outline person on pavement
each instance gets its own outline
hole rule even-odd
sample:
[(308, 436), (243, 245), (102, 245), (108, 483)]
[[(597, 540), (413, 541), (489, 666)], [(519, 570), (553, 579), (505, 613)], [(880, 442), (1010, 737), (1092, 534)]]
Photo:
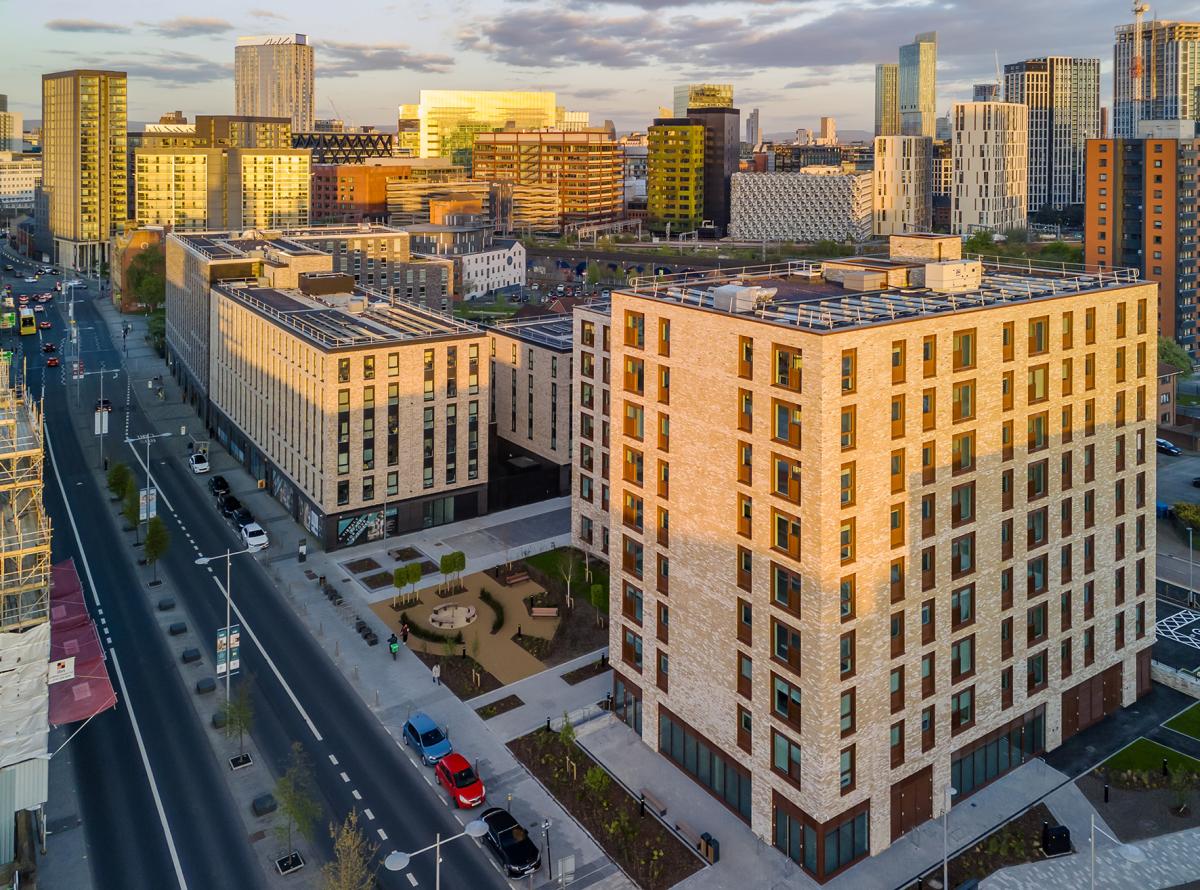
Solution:
[(399, 647), (398, 637), (393, 633), (389, 638), (388, 642), (390, 651), (394, 661), (396, 660)]

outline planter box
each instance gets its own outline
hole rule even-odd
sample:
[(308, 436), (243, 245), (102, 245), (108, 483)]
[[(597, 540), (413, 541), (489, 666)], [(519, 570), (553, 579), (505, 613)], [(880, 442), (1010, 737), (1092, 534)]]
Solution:
[(215, 691), (216, 687), (216, 683), (214, 677), (204, 677), (196, 682), (195, 688), (197, 693), (202, 695), (209, 694)]
[(243, 753), (229, 758), (230, 769), (235, 771), (252, 765), (253, 761), (252, 756), (248, 753)]
[(252, 803), (252, 810), (257, 817), (265, 816), (276, 811), (277, 807), (276, 799), (269, 793), (265, 793), (255, 798)]
[(304, 867), (304, 861), (298, 852), (294, 851), (287, 856), (275, 860), (275, 867), (280, 875), (286, 875), (294, 872)]

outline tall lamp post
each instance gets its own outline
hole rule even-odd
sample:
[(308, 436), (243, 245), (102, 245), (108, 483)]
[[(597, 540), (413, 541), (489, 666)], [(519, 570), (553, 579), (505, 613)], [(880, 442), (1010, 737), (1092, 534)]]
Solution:
[(1193, 580), (1193, 529), (1189, 524), (1188, 531), (1189, 556), (1188, 560), (1189, 576), (1188, 598), (1187, 603), (1189, 608), (1192, 608), (1195, 598)]
[(466, 836), (478, 839), (484, 837), (488, 831), (487, 824), (481, 820), (474, 820), (464, 825), (465, 831), (444, 840), (437, 833), (435, 843), (409, 854), (401, 851), (392, 851), (384, 860), (384, 867), (390, 871), (401, 871), (407, 868), (410, 863), (412, 857), (431, 850), (435, 850), (435, 890), (440, 890), (440, 868), (441, 862), (440, 849), (442, 845)]
[(229, 704), (231, 696), (231, 630), (231, 575), (230, 568), (232, 556), (251, 552), (248, 548), (237, 551), (227, 550), (224, 556), (200, 557), (195, 560), (195, 564), (205, 566), (215, 559), (224, 559), (226, 563), (226, 579), (225, 583), (226, 607), (225, 641), (226, 651), (225, 673), (226, 685), (226, 704)]
[(951, 786), (947, 786), (945, 796), (943, 816), (943, 852), (942, 875), (942, 884), (943, 888), (949, 888), (948, 871), (948, 817), (952, 804), (952, 797), (957, 793), (956, 789)]

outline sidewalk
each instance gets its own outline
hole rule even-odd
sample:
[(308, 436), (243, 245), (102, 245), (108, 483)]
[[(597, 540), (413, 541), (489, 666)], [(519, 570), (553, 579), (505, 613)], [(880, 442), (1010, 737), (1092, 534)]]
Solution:
[[(1098, 844), (1095, 859), (1095, 887), (1104, 890), (1155, 890), (1193, 885), (1200, 872), (1200, 829), (1191, 829), (1134, 843), (1104, 848)], [(1040, 890), (1050, 887), (1060, 890), (1089, 887), (1091, 871), (1087, 835), (1075, 842), (1079, 853), (1057, 859), (1010, 867), (997, 872), (980, 882), (980, 890)]]
[(46, 828), (46, 845), (44, 854), (39, 850), (37, 869), (37, 884), (48, 890), (67, 888), (74, 890), (92, 890), (94, 885), (75, 774), (72, 749), (70, 745), (59, 750), (69, 737), (71, 727), (50, 730), (50, 751), (59, 751), (49, 762), (49, 798), (44, 808)]
[[(597, 845), (508, 751), (505, 738), (490, 731), (471, 704), (462, 702), (444, 686), (433, 684), (429, 670), (411, 651), (403, 648), (393, 663), (384, 644), (368, 647), (353, 626), (359, 616), (385, 641), (386, 627), (368, 606), (372, 596), (391, 596), (390, 589), (373, 594), (345, 571), (341, 564), (360, 557), (383, 555), (380, 564), (389, 568), (395, 564), (385, 551), (411, 545), (435, 561), (444, 553), (461, 549), (468, 557), (467, 572), (478, 571), (569, 540), (569, 500), (559, 499), (326, 554), (310, 543), (306, 563), (298, 562), (294, 542), (306, 535), (215, 441), (209, 454), (213, 472), (223, 474), (240, 500), (269, 528), (273, 546), (256, 557), (337, 668), (399, 745), (402, 725), (411, 713), (422, 710), (445, 728), (456, 746), (478, 766), (492, 804), (509, 807), (518, 820), (530, 828), (550, 820), (554, 881), (543, 886), (556, 887), (563, 868), (576, 875), (572, 887), (623, 890), (633, 886)], [(186, 443), (178, 437), (180, 424), (199, 430), (199, 418), (180, 402), (179, 389), (143, 339), (145, 319), (120, 316), (111, 305), (98, 300), (96, 306), (118, 342), (123, 321), (134, 325), (128, 339), (131, 364), (141, 367), (144, 378), (162, 372), (167, 399), (146, 398), (136, 386), (132, 392), (157, 430), (176, 434), (164, 446), (182, 457)], [(553, 697), (530, 695), (543, 712), (553, 702), (555, 716), (573, 708), (577, 697), (591, 697), (598, 679), (572, 688), (554, 675), (531, 686), (561, 687)], [(324, 574), (346, 599), (341, 609), (333, 606), (320, 591), (314, 577)], [(433, 787), (432, 772), (414, 763), (424, 779)], [(204, 477), (195, 477), (197, 497), (203, 497)], [(469, 812), (454, 814), (464, 824), (473, 815)]]

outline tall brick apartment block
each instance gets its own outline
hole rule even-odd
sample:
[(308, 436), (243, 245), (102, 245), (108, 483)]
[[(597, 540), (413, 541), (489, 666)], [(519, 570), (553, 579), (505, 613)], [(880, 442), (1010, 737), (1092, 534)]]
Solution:
[(935, 236), (893, 236), (892, 259), (865, 258), (648, 280), (613, 293), (611, 316), (611, 653), (616, 711), (650, 745), (720, 799), (761, 836), (822, 882), (941, 812), (950, 786), (956, 801), (1148, 692), (1155, 526), (1156, 287), (1123, 270), (1071, 274), (920, 258), (944, 255)]

